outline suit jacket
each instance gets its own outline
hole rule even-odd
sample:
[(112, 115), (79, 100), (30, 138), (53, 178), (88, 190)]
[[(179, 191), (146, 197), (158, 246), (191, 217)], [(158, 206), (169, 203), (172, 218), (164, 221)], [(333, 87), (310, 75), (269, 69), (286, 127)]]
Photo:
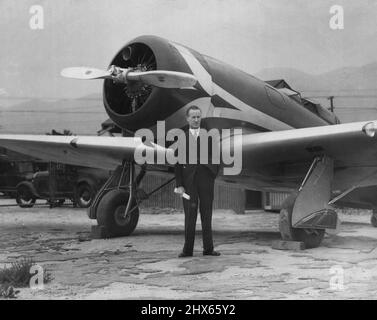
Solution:
[[(177, 163), (175, 167), (176, 186), (178, 187), (182, 186), (186, 189), (192, 185), (194, 181), (195, 174), (198, 170), (200, 166), (200, 169), (201, 174), (207, 174), (209, 179), (215, 179), (218, 173), (219, 169), (219, 165), (211, 163), (212, 156), (211, 153), (212, 149), (210, 144), (208, 144), (209, 148), (208, 153), (208, 164), (200, 164), (200, 139), (201, 135), (200, 133), (197, 142), (197, 164), (190, 164), (189, 161), (190, 143), (190, 139), (195, 139), (188, 129), (184, 131), (185, 135), (186, 143), (186, 163), (184, 164)], [(205, 170), (201, 170), (201, 169), (205, 168)]]

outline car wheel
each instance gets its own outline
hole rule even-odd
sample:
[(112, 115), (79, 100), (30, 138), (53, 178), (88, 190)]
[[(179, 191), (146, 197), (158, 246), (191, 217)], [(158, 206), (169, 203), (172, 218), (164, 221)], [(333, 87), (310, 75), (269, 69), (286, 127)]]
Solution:
[(82, 183), (77, 187), (76, 194), (76, 201), (75, 201), (77, 205), (78, 206), (82, 208), (86, 208), (90, 207), (91, 203), (92, 203), (95, 196), (95, 193), (93, 188), (87, 183)]
[(25, 186), (21, 186), (17, 191), (16, 200), (17, 204), (22, 208), (28, 208), (33, 207), (36, 201), (36, 199), (29, 188)]

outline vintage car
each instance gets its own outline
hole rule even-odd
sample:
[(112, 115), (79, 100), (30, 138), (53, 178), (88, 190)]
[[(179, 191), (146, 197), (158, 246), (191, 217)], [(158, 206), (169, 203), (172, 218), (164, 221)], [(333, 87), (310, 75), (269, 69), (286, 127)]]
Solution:
[(15, 198), (17, 194), (17, 185), (21, 182), (31, 180), (35, 171), (37, 170), (37, 166), (42, 165), (34, 161), (24, 160), (15, 160), (17, 159), (7, 160), (1, 159), (0, 164), (0, 192), (9, 197)]
[(84, 167), (74, 166), (57, 163), (48, 163), (47, 170), (38, 171), (33, 174), (32, 179), (27, 179), (17, 184), (16, 190), (17, 190), (16, 200), (20, 207), (32, 207), (35, 203), (37, 199), (46, 199), (51, 207), (63, 204), (66, 199), (71, 200), (74, 206), (85, 208), (90, 206), (99, 188), (105, 183), (109, 176), (110, 172), (105, 170)]

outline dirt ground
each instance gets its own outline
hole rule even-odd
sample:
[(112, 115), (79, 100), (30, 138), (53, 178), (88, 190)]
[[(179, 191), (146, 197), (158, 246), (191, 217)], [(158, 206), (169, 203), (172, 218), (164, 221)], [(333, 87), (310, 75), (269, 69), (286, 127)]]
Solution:
[(220, 257), (203, 257), (199, 218), (198, 223), (194, 257), (181, 259), (177, 257), (183, 246), (183, 213), (172, 210), (160, 210), (144, 209), (137, 228), (131, 236), (122, 238), (90, 240), (90, 228), (97, 223), (87, 218), (86, 210), (67, 207), (51, 209), (39, 206), (29, 209), (2, 206), (13, 201), (0, 199), (0, 267), (6, 266), (12, 261), (25, 257), (31, 257), (55, 278), (41, 290), (26, 288), (20, 290), (18, 299), (368, 299), (377, 297), (377, 229), (372, 227), (369, 222), (370, 216), (367, 212), (356, 215), (340, 215), (342, 222), (339, 234), (326, 235), (321, 247), (302, 251), (284, 251), (271, 248), (272, 241), (279, 239), (277, 214), (256, 211), (243, 215), (237, 215), (230, 210), (218, 210), (214, 212), (213, 221), (215, 248), (222, 253)]

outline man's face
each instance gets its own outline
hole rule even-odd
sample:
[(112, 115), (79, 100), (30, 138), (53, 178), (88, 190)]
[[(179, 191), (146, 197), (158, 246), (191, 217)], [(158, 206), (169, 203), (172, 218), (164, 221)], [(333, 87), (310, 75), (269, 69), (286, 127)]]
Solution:
[(201, 119), (201, 111), (199, 110), (190, 110), (188, 115), (187, 115), (186, 119), (188, 123), (190, 128), (195, 129), (199, 128), (200, 127)]

